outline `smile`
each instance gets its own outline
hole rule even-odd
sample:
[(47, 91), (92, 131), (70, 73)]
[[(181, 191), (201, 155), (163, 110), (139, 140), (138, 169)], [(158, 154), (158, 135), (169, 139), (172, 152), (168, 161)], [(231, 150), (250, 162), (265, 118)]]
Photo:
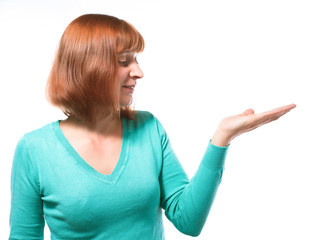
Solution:
[(123, 87), (127, 88), (134, 89), (135, 86), (130, 86), (124, 85)]

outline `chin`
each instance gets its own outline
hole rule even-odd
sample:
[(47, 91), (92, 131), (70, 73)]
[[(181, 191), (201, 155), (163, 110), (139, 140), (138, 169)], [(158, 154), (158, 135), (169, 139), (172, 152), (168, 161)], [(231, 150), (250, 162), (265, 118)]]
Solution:
[(129, 102), (120, 102), (120, 107), (126, 107), (131, 105), (132, 104), (132, 100)]
[(120, 101), (120, 105), (121, 107), (125, 107), (131, 105), (133, 101), (133, 98), (132, 97), (128, 99), (123, 99)]

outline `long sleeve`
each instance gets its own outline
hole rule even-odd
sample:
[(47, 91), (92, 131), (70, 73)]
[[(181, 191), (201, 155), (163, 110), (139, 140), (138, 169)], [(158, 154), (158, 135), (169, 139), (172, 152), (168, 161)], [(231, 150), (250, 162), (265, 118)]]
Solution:
[(21, 239), (25, 240), (30, 239), (35, 240), (43, 239), (44, 223), (43, 210), (43, 206), (40, 193), (40, 189), (37, 172), (28, 152), (26, 143), (24, 138), (22, 138), (17, 145), (13, 161), (11, 177), (11, 201), (10, 224), (11, 230), (9, 240), (16, 240)]
[(204, 157), (194, 177), (189, 181), (186, 174), (173, 151), (167, 136), (162, 126), (156, 118), (149, 112), (141, 111), (136, 114), (134, 119), (122, 119), (123, 129), (123, 141), (119, 160), (113, 172), (109, 175), (102, 174), (94, 169), (77, 154), (65, 137), (57, 121), (26, 134), (18, 143), (13, 160), (11, 180), (11, 203), (10, 224), (11, 230), (9, 240), (36, 240), (43, 239), (44, 231), (44, 214), (52, 239), (164, 239), (164, 228), (162, 218), (163, 208), (168, 219), (183, 233), (194, 236), (198, 235), (202, 229), (215, 196), (222, 174), (226, 148), (218, 148), (209, 143)]
[(219, 185), (221, 181), (227, 149), (227, 147), (218, 147), (209, 143), (206, 151), (198, 169), (190, 182), (186, 174), (173, 151), (167, 135), (159, 121), (156, 122), (161, 140), (162, 152), (162, 169), (160, 177), (161, 195), (161, 207), (165, 210), (165, 214), (168, 218), (180, 232), (188, 235), (195, 236), (199, 235), (205, 223), (216, 194)]

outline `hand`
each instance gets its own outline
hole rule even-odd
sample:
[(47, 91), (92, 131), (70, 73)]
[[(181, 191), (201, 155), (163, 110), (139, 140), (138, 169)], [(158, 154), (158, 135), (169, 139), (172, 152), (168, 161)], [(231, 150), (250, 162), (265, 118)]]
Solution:
[(236, 137), (244, 133), (255, 129), (263, 125), (278, 119), (292, 109), (296, 107), (295, 103), (285, 106), (281, 107), (265, 112), (258, 114), (254, 114), (254, 109), (248, 109), (241, 114), (229, 117), (222, 120), (217, 129), (212, 139), (211, 143), (217, 146), (226, 146)]

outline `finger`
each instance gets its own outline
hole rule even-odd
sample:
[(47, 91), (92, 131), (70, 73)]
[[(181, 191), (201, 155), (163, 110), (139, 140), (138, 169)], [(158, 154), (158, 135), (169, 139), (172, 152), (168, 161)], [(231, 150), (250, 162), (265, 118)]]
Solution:
[(258, 119), (257, 122), (258, 126), (262, 126), (263, 125), (279, 119), (281, 117), (290, 111), (291, 110), (286, 110), (288, 111), (278, 112), (273, 115), (267, 116), (263, 116), (263, 117)]
[(244, 116), (252, 114), (254, 114), (254, 110), (252, 109), (248, 109), (246, 110), (240, 115)]
[(291, 110), (297, 106), (295, 104), (291, 104), (289, 105), (283, 106), (278, 108), (258, 114), (258, 116), (262, 118), (262, 117), (266, 117), (275, 116), (277, 114), (282, 113), (286, 113), (290, 111)]
[(268, 114), (273, 114), (281, 112), (289, 111), (296, 107), (296, 105), (295, 104), (291, 104), (289, 105), (288, 105), (276, 108), (266, 112), (267, 114), (270, 113)]

